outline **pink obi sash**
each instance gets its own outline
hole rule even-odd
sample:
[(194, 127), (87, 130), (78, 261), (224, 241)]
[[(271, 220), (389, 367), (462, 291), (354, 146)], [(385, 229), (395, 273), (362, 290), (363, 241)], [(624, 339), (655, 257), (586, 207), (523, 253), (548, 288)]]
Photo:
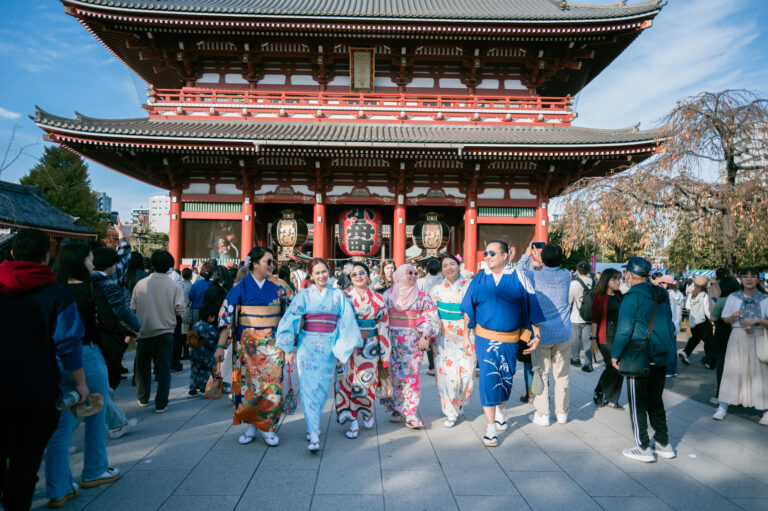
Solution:
[(421, 315), (421, 311), (414, 311), (410, 310), (406, 311), (401, 311), (394, 309), (390, 309), (390, 314), (389, 319), (390, 327), (399, 328), (406, 328), (415, 329), (417, 326), (418, 320)]
[(304, 329), (306, 332), (319, 333), (331, 333), (336, 329), (337, 317), (335, 314), (316, 313), (312, 314), (308, 313), (304, 315)]

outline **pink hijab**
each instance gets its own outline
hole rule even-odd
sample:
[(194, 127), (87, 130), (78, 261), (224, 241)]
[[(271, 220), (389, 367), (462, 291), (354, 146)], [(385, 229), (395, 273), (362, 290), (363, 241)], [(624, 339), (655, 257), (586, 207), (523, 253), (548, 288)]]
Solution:
[(392, 290), (392, 300), (396, 309), (403, 311), (408, 310), (413, 304), (419, 296), (419, 288), (415, 285), (409, 286), (407, 282), (407, 274), (409, 270), (415, 270), (415, 267), (410, 264), (403, 264), (394, 272), (392, 277), (394, 282)]

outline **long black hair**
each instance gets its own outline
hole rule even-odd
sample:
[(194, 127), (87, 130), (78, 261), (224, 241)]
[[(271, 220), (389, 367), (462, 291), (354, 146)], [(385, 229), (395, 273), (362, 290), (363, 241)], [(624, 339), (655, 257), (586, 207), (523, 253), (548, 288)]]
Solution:
[(274, 259), (274, 252), (270, 248), (262, 246), (255, 246), (249, 251), (248, 256), (250, 259), (248, 266), (248, 270), (251, 271), (253, 270), (253, 265), (259, 262), (267, 253), (271, 254)]
[(58, 253), (52, 269), (57, 281), (65, 285), (67, 284), (69, 279), (73, 279), (85, 282), (90, 280), (91, 274), (85, 264), (85, 260), (91, 252), (91, 248), (87, 245), (83, 243), (67, 243), (62, 246)]
[[(621, 272), (617, 270), (612, 268), (607, 268), (601, 275), (601, 277), (595, 287), (594, 295), (607, 295), (608, 284), (612, 279), (621, 277)], [(619, 292), (615, 293), (620, 296), (622, 294)]]

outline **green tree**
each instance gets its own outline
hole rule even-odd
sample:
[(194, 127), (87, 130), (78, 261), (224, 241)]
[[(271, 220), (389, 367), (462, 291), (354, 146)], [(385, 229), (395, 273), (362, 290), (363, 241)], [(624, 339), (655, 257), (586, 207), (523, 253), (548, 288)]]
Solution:
[[(134, 240), (132, 243), (133, 250), (137, 250), (145, 257), (150, 257), (154, 251), (160, 249), (167, 250), (168, 246), (168, 234), (151, 230), (148, 226), (138, 226), (133, 231), (132, 236)], [(176, 262), (180, 265), (180, 260)]]
[(78, 224), (91, 228), (100, 232), (102, 237), (106, 234), (107, 224), (100, 215), (97, 208), (98, 198), (91, 188), (87, 165), (79, 156), (60, 146), (47, 146), (37, 165), (31, 170), (29, 174), (20, 180), (21, 184), (31, 186), (38, 186), (44, 199), (57, 208), (78, 219)]

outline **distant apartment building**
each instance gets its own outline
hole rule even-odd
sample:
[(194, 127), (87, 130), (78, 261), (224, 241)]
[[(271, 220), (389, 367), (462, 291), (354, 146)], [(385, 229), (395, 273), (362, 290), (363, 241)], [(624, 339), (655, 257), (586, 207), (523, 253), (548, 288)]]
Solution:
[(150, 198), (149, 203), (149, 224), (151, 231), (160, 232), (168, 234), (170, 229), (170, 199), (169, 195), (158, 195)]
[(112, 198), (104, 192), (98, 192), (97, 194), (98, 200), (97, 205), (98, 211), (110, 213), (112, 210)]

